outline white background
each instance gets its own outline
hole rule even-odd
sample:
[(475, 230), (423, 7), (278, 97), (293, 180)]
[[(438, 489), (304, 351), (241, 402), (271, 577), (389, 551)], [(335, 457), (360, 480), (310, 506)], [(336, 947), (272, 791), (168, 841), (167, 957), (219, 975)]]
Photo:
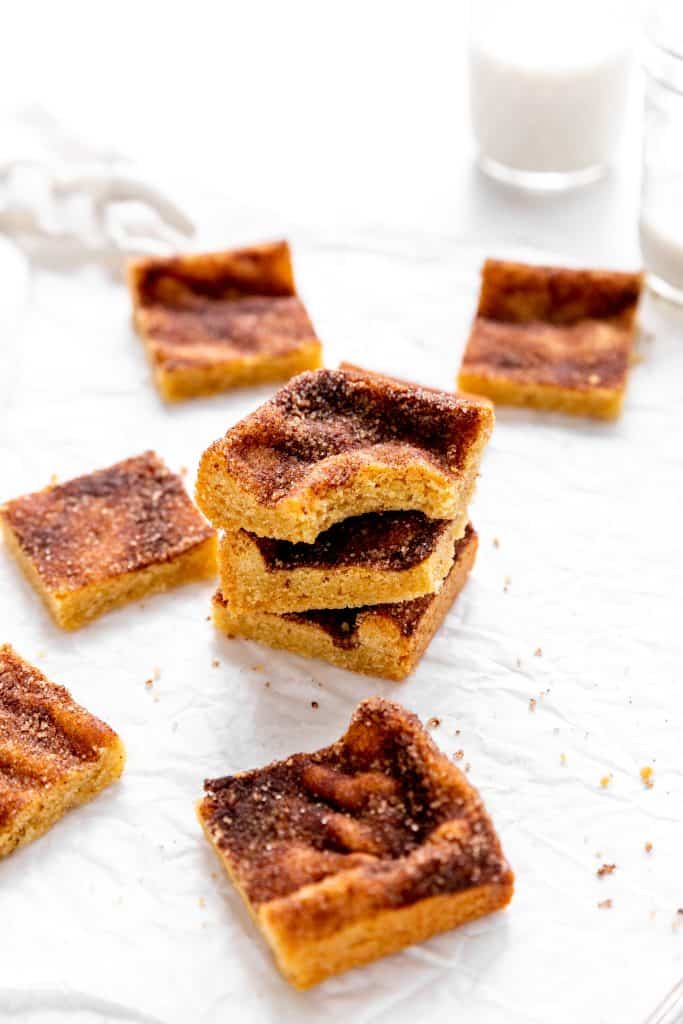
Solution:
[[(623, 419), (613, 426), (501, 408), (472, 513), (482, 544), (474, 576), (413, 678), (393, 685), (218, 636), (206, 620), (211, 588), (198, 584), (115, 613), (73, 635), (60, 634), (7, 557), (0, 552), (1, 636), (121, 732), (130, 755), (122, 782), (0, 865), (0, 1020), (33, 1022), (150, 1021), (178, 1024), (242, 1021), (402, 1021), (454, 1016), (471, 1024), (640, 1023), (683, 971), (681, 859), (682, 586), (681, 573), (683, 315), (649, 298), (643, 310), (642, 362), (633, 372)], [(218, 246), (287, 234), (294, 246), (299, 285), (325, 346), (329, 366), (341, 358), (451, 388), (476, 299), (478, 264), (492, 253), (637, 267), (638, 88), (617, 170), (590, 190), (556, 198), (520, 197), (486, 181), (474, 167), (466, 114), (463, 10), (449, 3), (13, 4), (3, 27), (0, 96), (8, 109), (38, 102), (96, 139), (128, 152), (181, 193), (202, 226), (197, 245)], [(373, 692), (396, 697), (422, 716), (442, 719), (434, 737), (449, 752), (460, 750), (495, 819), (519, 882), (510, 910), (301, 995), (285, 986), (200, 833), (192, 812), (203, 779), (325, 744), (341, 734), (357, 701)], [(2, 497), (12, 497), (154, 446), (173, 468), (188, 467), (190, 484), (202, 448), (270, 393), (264, 388), (166, 409), (152, 389), (123, 288), (90, 266), (76, 273), (34, 272), (20, 325), (2, 337), (0, 468)], [(638, 776), (644, 764), (655, 767), (655, 787), (647, 790)], [(595, 877), (603, 861), (618, 864), (611, 878)], [(157, 667), (162, 675), (150, 692), (143, 683)]]

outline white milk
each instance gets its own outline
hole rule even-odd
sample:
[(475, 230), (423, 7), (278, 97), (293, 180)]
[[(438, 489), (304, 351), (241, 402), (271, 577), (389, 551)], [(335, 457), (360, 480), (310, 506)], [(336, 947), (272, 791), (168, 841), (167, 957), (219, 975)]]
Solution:
[(640, 223), (640, 244), (644, 264), (649, 273), (661, 282), (683, 293), (683, 205), (683, 197), (679, 195), (678, 206), (673, 203), (659, 208), (647, 208), (643, 213)]
[(567, 5), (529, 0), (489, 0), (474, 7), (470, 49), (470, 103), (474, 131), (483, 165), (488, 161), (517, 172), (565, 174), (603, 169), (612, 156), (623, 119), (630, 67), (629, 28), (607, 0), (575, 0)]

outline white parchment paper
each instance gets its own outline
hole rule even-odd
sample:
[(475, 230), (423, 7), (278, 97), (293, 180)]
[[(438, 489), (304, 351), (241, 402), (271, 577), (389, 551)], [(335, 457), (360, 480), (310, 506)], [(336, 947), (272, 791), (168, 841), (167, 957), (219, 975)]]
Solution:
[[(649, 298), (643, 310), (642, 362), (634, 368), (623, 418), (612, 425), (500, 408), (472, 515), (482, 543), (474, 575), (413, 677), (401, 685), (356, 676), (320, 663), (219, 637), (207, 620), (211, 585), (194, 585), (116, 612), (72, 635), (60, 633), (7, 555), (0, 550), (0, 620), (4, 639), (120, 732), (129, 750), (123, 781), (55, 826), (47, 836), (0, 863), (0, 1020), (27, 1022), (302, 1022), (462, 1020), (472, 1024), (639, 1024), (683, 971), (681, 722), (683, 717), (683, 616), (681, 523), (683, 512), (683, 316)], [(434, 737), (449, 754), (458, 751), (490, 809), (517, 877), (517, 894), (509, 910), (298, 995), (286, 985), (201, 834), (192, 809), (205, 779), (328, 743), (341, 734), (357, 701), (372, 693), (396, 698), (424, 717), (441, 719)], [(95, 268), (69, 274), (33, 273), (29, 306), (19, 329), (2, 338), (5, 383), (0, 419), (0, 484), (6, 499), (153, 447), (177, 470), (187, 466), (190, 487), (202, 448), (272, 392), (264, 387), (167, 409), (153, 390), (141, 345), (131, 331), (126, 291)], [(448, 389), (453, 382), (476, 298), (479, 248), (439, 238), (369, 234), (334, 238), (294, 237), (298, 280), (332, 366), (342, 358)], [(638, 773), (646, 764), (654, 767), (654, 787), (646, 789)], [(602, 862), (618, 865), (610, 877), (595, 876)]]

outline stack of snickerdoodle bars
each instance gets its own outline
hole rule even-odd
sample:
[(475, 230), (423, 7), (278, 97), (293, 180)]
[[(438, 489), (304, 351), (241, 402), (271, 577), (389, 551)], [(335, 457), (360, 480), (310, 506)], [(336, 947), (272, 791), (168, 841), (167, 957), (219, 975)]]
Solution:
[(340, 369), (303, 372), (206, 450), (199, 465), (197, 504), (221, 533), (219, 557), (220, 587), (213, 599), (213, 620), (221, 631), (323, 659), (349, 669), (399, 680), (411, 672), (465, 582), (476, 555), (477, 537), (468, 520), (468, 510), (482, 453), (495, 420), (488, 401), (430, 389), (343, 365)]

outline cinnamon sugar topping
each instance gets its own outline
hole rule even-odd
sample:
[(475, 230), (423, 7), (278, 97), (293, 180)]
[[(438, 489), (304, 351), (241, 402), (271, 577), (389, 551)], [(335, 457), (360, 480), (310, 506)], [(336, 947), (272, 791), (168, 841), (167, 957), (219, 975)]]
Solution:
[(416, 718), (399, 706), (375, 697), (360, 704), (343, 739), (314, 754), (298, 754), (264, 768), (208, 782), (201, 814), (216, 844), (228, 859), (247, 898), (255, 905), (285, 896), (310, 883), (342, 871), (358, 870), (381, 886), (386, 905), (401, 906), (437, 893), (454, 892), (480, 883), (508, 881), (511, 876), (491, 824), (479, 798), (460, 773), (437, 749)]
[(104, 469), (8, 502), (1, 511), (23, 551), (33, 564), (45, 585), (53, 591), (75, 590), (92, 583), (173, 559), (208, 539), (213, 532), (192, 504), (179, 477), (172, 473), (154, 452), (149, 451)]

